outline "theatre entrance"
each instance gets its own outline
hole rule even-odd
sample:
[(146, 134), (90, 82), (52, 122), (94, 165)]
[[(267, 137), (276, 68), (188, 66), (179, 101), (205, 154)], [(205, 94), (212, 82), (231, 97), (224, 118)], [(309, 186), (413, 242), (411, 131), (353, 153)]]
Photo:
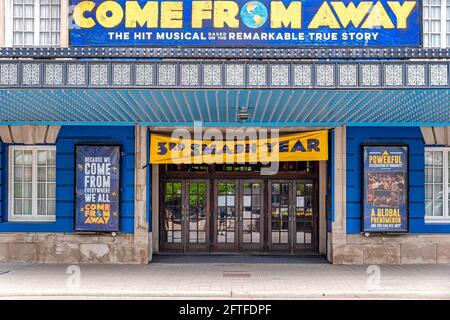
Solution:
[(285, 254), (306, 253), (318, 253), (318, 204), (319, 198), (318, 189), (318, 161), (307, 161), (305, 162), (282, 162), (276, 175), (260, 175), (261, 165), (218, 164), (214, 165), (160, 165), (160, 191), (159, 246), (161, 252), (187, 253), (191, 252), (206, 253), (281, 253)]

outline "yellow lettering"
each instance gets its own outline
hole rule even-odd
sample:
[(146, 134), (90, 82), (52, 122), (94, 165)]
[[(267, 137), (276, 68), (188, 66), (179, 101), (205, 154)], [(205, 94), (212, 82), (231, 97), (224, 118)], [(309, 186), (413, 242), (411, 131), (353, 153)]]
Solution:
[(96, 24), (93, 18), (85, 18), (84, 15), (87, 12), (92, 12), (96, 4), (92, 1), (82, 1), (75, 6), (73, 12), (73, 17), (74, 21), (79, 27), (84, 28), (91, 28), (95, 26)]
[(282, 1), (272, 1), (271, 4), (271, 23), (270, 21), (271, 28), (276, 28), (289, 27), (289, 24), (292, 29), (301, 29), (301, 2), (297, 1), (294, 1), (289, 4), (288, 8), (285, 7)]
[(373, 29), (377, 27), (382, 27), (386, 29), (391, 29), (395, 28), (389, 16), (381, 3), (381, 2), (378, 1), (373, 7), (364, 23), (363, 22), (362, 28), (367, 29)]
[(396, 16), (397, 24), (397, 28), (402, 29), (408, 28), (407, 27), (407, 19), (411, 13), (417, 2), (413, 1), (405, 1), (402, 6), (399, 2), (389, 1), (387, 3), (395, 15)]
[(203, 20), (209, 19), (208, 20), (212, 19), (212, 2), (210, 1), (193, 1), (192, 4), (192, 28), (202, 28), (203, 26)]
[(356, 8), (354, 2), (350, 2), (346, 8), (345, 4), (342, 2), (330, 2), (335, 11), (337, 16), (345, 29), (351, 22), (355, 28), (359, 26), (369, 10), (373, 2), (367, 1), (361, 1)]
[(183, 2), (165, 1), (161, 3), (161, 28), (183, 28), (183, 22), (182, 18), (183, 12)]
[(156, 28), (158, 25), (158, 1), (153, 1), (147, 2), (143, 8), (140, 5), (137, 1), (126, 1), (125, 28), (136, 28), (138, 24), (141, 28), (147, 25), (147, 28)]
[(121, 5), (114, 1), (105, 1), (98, 6), (96, 13), (97, 20), (99, 24), (106, 28), (113, 28), (117, 26), (121, 23), (124, 14)]
[(214, 6), (214, 28), (222, 28), (226, 25), (230, 28), (239, 28), (239, 21), (236, 17), (239, 12), (239, 8), (237, 4), (233, 1), (215, 1)]
[(337, 29), (341, 27), (340, 26), (329, 5), (327, 2), (323, 2), (323, 3), (316, 14), (313, 18), (308, 27), (310, 29), (316, 29), (320, 27), (328, 27), (333, 29)]

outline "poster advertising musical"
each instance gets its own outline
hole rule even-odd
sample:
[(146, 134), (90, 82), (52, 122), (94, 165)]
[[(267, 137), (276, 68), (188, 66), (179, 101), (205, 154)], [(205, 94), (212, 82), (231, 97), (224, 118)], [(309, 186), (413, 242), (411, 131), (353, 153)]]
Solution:
[(364, 232), (374, 233), (379, 232), (408, 232), (408, 151), (407, 146), (363, 146), (364, 163), (363, 194), (363, 228)]
[(120, 146), (76, 145), (76, 169), (75, 230), (80, 231), (105, 232), (115, 232), (119, 231), (120, 185)]

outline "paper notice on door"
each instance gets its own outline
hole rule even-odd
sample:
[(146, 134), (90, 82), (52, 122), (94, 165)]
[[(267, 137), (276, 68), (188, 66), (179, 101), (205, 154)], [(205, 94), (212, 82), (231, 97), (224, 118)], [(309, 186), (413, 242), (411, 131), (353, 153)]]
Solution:
[(227, 206), (234, 206), (235, 204), (235, 196), (227, 196)]
[(251, 196), (244, 196), (243, 199), (243, 203), (244, 207), (251, 207)]
[(224, 196), (218, 196), (218, 206), (226, 206), (226, 197)]
[(301, 196), (297, 196), (297, 202), (296, 206), (299, 207), (304, 207), (305, 205), (305, 197)]

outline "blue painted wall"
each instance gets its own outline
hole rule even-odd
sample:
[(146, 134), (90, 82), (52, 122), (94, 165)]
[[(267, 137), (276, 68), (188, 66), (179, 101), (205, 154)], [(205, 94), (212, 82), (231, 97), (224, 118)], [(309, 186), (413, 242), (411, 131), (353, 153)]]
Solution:
[(59, 133), (56, 145), (57, 158), (56, 163), (56, 222), (52, 223), (44, 222), (29, 223), (19, 222), (8, 222), (8, 196), (7, 192), (8, 180), (7, 168), (8, 164), (8, 145), (0, 144), (0, 195), (1, 215), (0, 232), (74, 232), (74, 156), (75, 144), (92, 143), (120, 144), (123, 155), (121, 161), (121, 188), (122, 192), (121, 201), (121, 232), (134, 232), (134, 151), (135, 146), (134, 139), (134, 127), (106, 126), (97, 127), (85, 126), (63, 126)]
[(424, 198), (424, 143), (420, 129), (416, 127), (347, 127), (347, 134), (347, 233), (357, 233), (361, 232), (361, 192), (362, 188), (361, 183), (361, 163), (362, 159), (361, 149), (361, 145), (367, 143), (384, 143), (405, 144), (409, 146), (409, 227), (410, 233), (450, 233), (450, 225), (425, 224), (424, 217), (425, 213)]

